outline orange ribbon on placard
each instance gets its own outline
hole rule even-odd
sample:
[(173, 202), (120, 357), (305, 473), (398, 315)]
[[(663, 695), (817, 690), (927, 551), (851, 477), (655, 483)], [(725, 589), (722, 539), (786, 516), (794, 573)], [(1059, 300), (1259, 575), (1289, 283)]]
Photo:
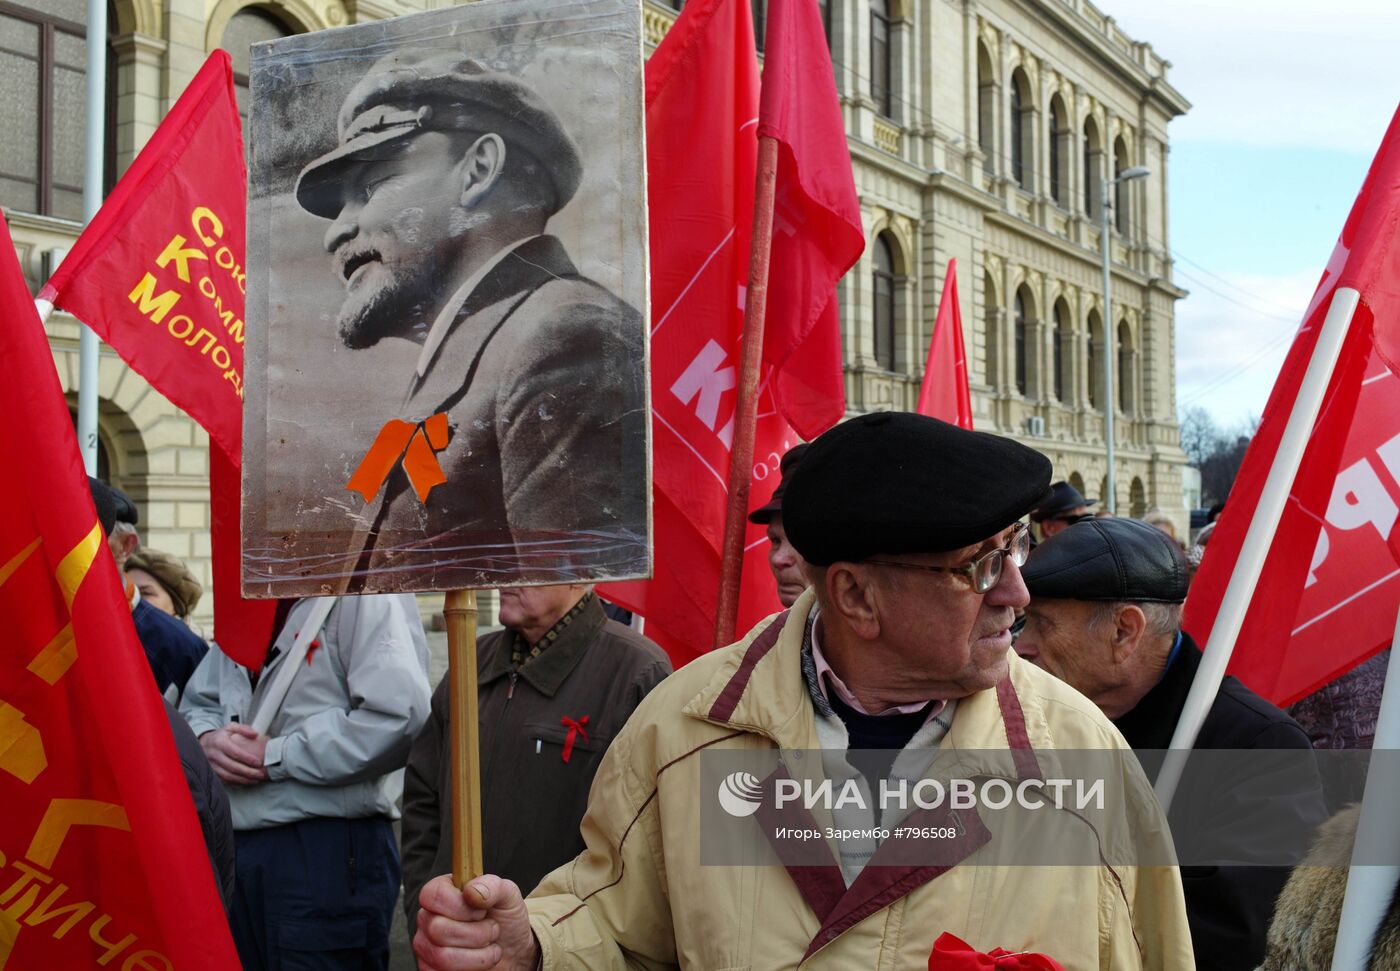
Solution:
[(448, 481), (435, 454), (446, 447), (449, 437), (447, 413), (438, 413), (420, 422), (414, 423), (396, 419), (386, 422), (347, 484), (347, 489), (358, 492), (368, 502), (372, 500), (400, 461), (420, 502), (424, 504), (431, 489)]

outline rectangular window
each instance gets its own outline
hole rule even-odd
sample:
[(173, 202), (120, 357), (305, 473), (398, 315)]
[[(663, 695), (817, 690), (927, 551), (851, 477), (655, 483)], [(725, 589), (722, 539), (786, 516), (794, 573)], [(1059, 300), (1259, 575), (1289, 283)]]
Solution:
[(870, 17), (871, 28), (870, 50), (871, 62), (871, 96), (880, 114), (886, 117), (893, 117), (892, 97), (892, 68), (890, 54), (889, 20), (886, 16), (873, 10)]
[(86, 103), (85, 92), (85, 30), (82, 23), (65, 18), (86, 16), (82, 0), (59, 0), (49, 4), (0, 2), (0, 114), (7, 122), (6, 136), (0, 140), (0, 207), (81, 221)]

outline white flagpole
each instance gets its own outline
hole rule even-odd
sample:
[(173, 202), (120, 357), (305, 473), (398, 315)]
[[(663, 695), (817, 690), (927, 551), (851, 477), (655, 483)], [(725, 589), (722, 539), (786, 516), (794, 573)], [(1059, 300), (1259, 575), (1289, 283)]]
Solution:
[(1321, 330), (1223, 598), (1197, 672), (1156, 783), (1156, 792), (1164, 810), (1169, 809), (1189, 752), (1216, 697), (1277, 528), (1361, 295), (1352, 288), (1338, 288), (1334, 293)]
[(337, 597), (315, 598), (310, 612), (294, 639), (293, 646), (274, 677), (253, 718), (252, 726), (259, 734), (266, 734), (273, 719), (280, 709), (309, 649), (310, 645), (320, 634), (331, 610), (337, 602)]
[[(106, 88), (107, 0), (88, 0), (86, 47), (86, 97), (85, 156), (83, 200), (85, 222), (89, 225), (102, 205), (104, 164)], [(78, 439), (87, 473), (94, 476), (97, 472), (98, 361), (99, 343), (96, 334), (84, 323), (80, 328), (78, 394)]]
[[(1400, 881), (1400, 866), (1393, 861), (1400, 860), (1400, 830), (1394, 823), (1400, 816), (1400, 778), (1389, 774), (1373, 759), (1366, 781), (1353, 853), (1331, 966), (1332, 971), (1351, 971), (1365, 967), (1376, 936)], [(1400, 612), (1397, 621), (1372, 752), (1400, 750), (1400, 665), (1395, 659), (1400, 648)], [(1365, 860), (1378, 861), (1367, 866)]]

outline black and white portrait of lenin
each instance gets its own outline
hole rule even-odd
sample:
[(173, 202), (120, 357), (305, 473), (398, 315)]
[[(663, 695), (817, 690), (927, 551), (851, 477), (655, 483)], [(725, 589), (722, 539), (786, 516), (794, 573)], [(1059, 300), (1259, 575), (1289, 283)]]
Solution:
[[(293, 523), (291, 548), (276, 546), (286, 530), (264, 522), (266, 546), (245, 539), (245, 583), (277, 595), (480, 587), (645, 575), (649, 510), (644, 290), (625, 272), (606, 282), (581, 269), (580, 250), (601, 268), (646, 256), (605, 250), (620, 237), (620, 198), (601, 210), (588, 199), (590, 166), (615, 164), (631, 136), (615, 119), (610, 128), (580, 129), (556, 98), (588, 78), (565, 71), (512, 71), (486, 30), (453, 45), (372, 43), (334, 113), (333, 145), (304, 160), (288, 187), (296, 210), (278, 206), (265, 239), (271, 290), (309, 285), (319, 296), (317, 320), (279, 320), (276, 296), (271, 300), (265, 386), (267, 418), (263, 471), (276, 481), (272, 450), (313, 470), (293, 488), (313, 487), (315, 511)], [(278, 264), (276, 226), (295, 218), (319, 231), (319, 280), (304, 257)], [(278, 382), (294, 375), (303, 413), (280, 422)], [(497, 0), (425, 16), (462, 18), (474, 8), (534, 10), (541, 4)], [(538, 48), (549, 39), (508, 29), (494, 32), (506, 45)], [(611, 2), (549, 7), (577, 13), (580, 19), (629, 6)], [(303, 385), (322, 358), (330, 367), (311, 378), (330, 393), (311, 401)], [(289, 354), (309, 354), (310, 369), (288, 369)], [(281, 354), (279, 329), (299, 330)], [(307, 428), (301, 448), (282, 438)]]

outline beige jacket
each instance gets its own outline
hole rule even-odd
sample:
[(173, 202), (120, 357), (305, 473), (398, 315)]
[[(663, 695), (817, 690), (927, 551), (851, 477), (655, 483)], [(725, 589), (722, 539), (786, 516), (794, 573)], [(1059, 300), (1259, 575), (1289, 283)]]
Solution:
[[(959, 842), (961, 862), (949, 867), (868, 865), (847, 888), (838, 867), (701, 866), (699, 752), (710, 748), (808, 750), (819, 748), (813, 706), (800, 671), (803, 630), (814, 601), (810, 590), (786, 613), (759, 625), (743, 641), (702, 657), (663, 682), (645, 699), (609, 750), (596, 777), (582, 831), (588, 850), (547, 877), (529, 899), (532, 926), (541, 944), (544, 969), (694, 968), (699, 969), (924, 969), (935, 937), (948, 930), (986, 952), (996, 947), (1047, 953), (1071, 971), (1153, 969), (1180, 971), (1194, 967), (1180, 880), (1175, 868), (1007, 866), (989, 862), (1018, 837), (969, 821), (978, 836)], [(1130, 750), (1093, 703), (1057, 680), (1013, 656), (1009, 681), (960, 701), (939, 755), (1012, 748), (1018, 765), (1053, 759), (1054, 748)], [(1134, 757), (1125, 757), (1123, 787), (1137, 797), (1117, 820), (1121, 833), (1162, 844), (1170, 836)]]

